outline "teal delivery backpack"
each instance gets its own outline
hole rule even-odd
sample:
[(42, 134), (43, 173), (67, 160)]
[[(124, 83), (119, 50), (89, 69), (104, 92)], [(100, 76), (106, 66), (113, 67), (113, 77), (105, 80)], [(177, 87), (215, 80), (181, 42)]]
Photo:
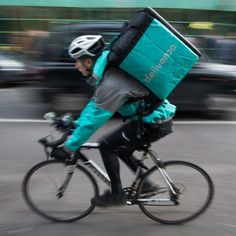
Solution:
[(125, 24), (120, 35), (110, 44), (110, 52), (108, 56), (108, 64), (111, 66), (117, 67), (129, 74), (139, 81), (155, 95), (160, 102), (169, 96), (169, 95), (185, 76), (202, 54), (164, 19), (156, 12), (151, 8), (146, 8), (137, 12), (133, 19)]

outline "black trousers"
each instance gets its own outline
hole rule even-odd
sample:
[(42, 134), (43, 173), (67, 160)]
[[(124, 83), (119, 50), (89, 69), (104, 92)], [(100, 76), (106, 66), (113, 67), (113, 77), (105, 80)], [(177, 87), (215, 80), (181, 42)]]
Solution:
[[(167, 121), (160, 124), (144, 124), (144, 131), (141, 138), (137, 136), (137, 129), (138, 121), (132, 121), (124, 125), (107, 136), (103, 138), (100, 142), (100, 150), (103, 161), (105, 167), (111, 182), (112, 193), (116, 194), (122, 191), (122, 185), (120, 175), (120, 170), (118, 157), (127, 164), (128, 167), (134, 172), (137, 170), (138, 166), (137, 160), (132, 154), (138, 147), (151, 143), (160, 139), (172, 132), (172, 119)], [(116, 151), (117, 147), (127, 147), (130, 151)]]

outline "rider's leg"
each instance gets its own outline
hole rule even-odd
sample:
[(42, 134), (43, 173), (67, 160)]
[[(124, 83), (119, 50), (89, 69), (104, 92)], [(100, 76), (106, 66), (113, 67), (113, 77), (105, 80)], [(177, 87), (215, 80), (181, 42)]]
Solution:
[[(117, 157), (119, 156), (131, 169), (131, 170), (136, 171), (138, 166), (136, 159), (132, 154), (135, 149), (147, 143), (150, 143), (159, 139), (171, 132), (168, 125), (163, 126), (162, 130), (162, 125), (154, 126), (150, 125), (146, 127), (146, 130), (142, 138), (137, 138), (137, 122), (130, 122), (117, 130), (102, 140), (101, 143), (100, 150), (104, 164), (111, 181), (112, 194), (107, 193), (95, 199), (95, 204), (102, 206), (117, 205), (124, 204), (124, 197), (122, 189), (122, 185), (120, 177), (119, 162)], [(119, 147), (125, 147), (131, 150), (125, 154), (127, 155), (122, 155), (122, 152), (118, 152), (115, 150)], [(150, 183), (147, 184), (150, 186)]]
[[(142, 137), (140, 138), (137, 137), (137, 122), (131, 122), (123, 126), (111, 134), (104, 138), (102, 142), (109, 143), (110, 149), (109, 147), (110, 152), (113, 152), (113, 156), (118, 155), (121, 160), (125, 162), (130, 169), (135, 173), (139, 166), (139, 162), (137, 158), (132, 154), (138, 147), (151, 143), (160, 139), (172, 132), (172, 122), (171, 120), (160, 125), (144, 124), (145, 131)], [(154, 184), (147, 180), (147, 183), (145, 183), (145, 188), (150, 189)], [(109, 157), (109, 155), (103, 155), (104, 163)], [(125, 147), (129, 150), (120, 150), (116, 147)], [(141, 169), (141, 175), (146, 171)], [(117, 155), (114, 155), (114, 151), (115, 153)]]
[(107, 140), (103, 140), (100, 144), (100, 150), (104, 165), (111, 182), (111, 185), (112, 193), (119, 193), (122, 191), (122, 187), (120, 175), (120, 167), (118, 158), (114, 153), (110, 145), (105, 141)]
[[(125, 127), (120, 128), (105, 138), (100, 142), (100, 150), (103, 161), (107, 172), (111, 182), (111, 185), (112, 193), (108, 192), (108, 191), (104, 193), (104, 194), (93, 199), (92, 200), (96, 205), (100, 206), (104, 206), (117, 205), (124, 204), (126, 201), (126, 197), (123, 191), (120, 175), (120, 168), (119, 163), (118, 156), (115, 151), (116, 146), (126, 146), (127, 139), (126, 141), (122, 135), (123, 131), (127, 129), (126, 125)], [(125, 163), (134, 171), (138, 168), (133, 157), (130, 161), (128, 158), (124, 158)], [(115, 146), (110, 144), (110, 142), (117, 144)], [(134, 152), (132, 151), (131, 151), (129, 156)]]
[(126, 204), (127, 200), (126, 194), (124, 192), (122, 188), (122, 185), (120, 177), (120, 170), (118, 157), (115, 155), (110, 145), (104, 139), (100, 144), (100, 150), (101, 154), (104, 164), (105, 167), (111, 182), (111, 186), (112, 192), (108, 191), (110, 190), (104, 192), (104, 194), (92, 199), (92, 201), (95, 205), (99, 206), (106, 207), (114, 205), (122, 205)]
[[(132, 136), (136, 136), (136, 128), (134, 124), (133, 126), (133, 122), (126, 124), (117, 130), (102, 139), (101, 144), (106, 150), (106, 152), (109, 152), (111, 156), (112, 155), (117, 156), (135, 173), (138, 167), (138, 159), (133, 155), (132, 155), (138, 145)], [(130, 149), (125, 151), (117, 149), (120, 147), (124, 147)], [(105, 162), (108, 157), (107, 155), (103, 155), (104, 151), (103, 151), (102, 155)], [(131, 137), (131, 139), (128, 138)], [(140, 140), (137, 141), (140, 142)]]
[(132, 153), (134, 152), (122, 151), (117, 151), (116, 153), (119, 157), (131, 170), (131, 171), (135, 173), (137, 169), (139, 166), (139, 161)]

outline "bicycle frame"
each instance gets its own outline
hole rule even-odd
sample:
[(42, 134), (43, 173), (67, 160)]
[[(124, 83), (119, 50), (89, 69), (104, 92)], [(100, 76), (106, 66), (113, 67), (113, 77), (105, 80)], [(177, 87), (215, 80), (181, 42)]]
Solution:
[[(79, 151), (75, 153), (76, 159), (81, 160), (84, 165), (86, 166), (95, 174), (105, 183), (109, 186), (111, 185), (109, 177), (94, 161), (89, 159)], [(99, 143), (85, 143), (81, 146), (80, 150), (97, 149), (99, 148)]]
[[(158, 157), (156, 153), (147, 147), (142, 147), (144, 148), (138, 151), (143, 151), (143, 155), (140, 161), (139, 167), (137, 168), (134, 179), (130, 187), (125, 188), (128, 192), (128, 198), (127, 205), (137, 204), (138, 202), (153, 203), (151, 202), (164, 203), (170, 203), (165, 206), (178, 205), (178, 196), (179, 192), (177, 188), (174, 186), (173, 182), (165, 170), (164, 164)], [(136, 191), (138, 186), (139, 181), (143, 175), (141, 173), (141, 169), (147, 169), (144, 164), (144, 160), (148, 158), (148, 157), (152, 157), (151, 158), (164, 180), (168, 187), (163, 190), (157, 192), (159, 193), (168, 191), (170, 194), (170, 198), (160, 198), (154, 199), (147, 198), (136, 199), (131, 199), (132, 197), (133, 191)], [(99, 149), (99, 143), (84, 143), (78, 151), (74, 155), (72, 162), (68, 164), (69, 169), (62, 185), (58, 190), (57, 197), (61, 198), (66, 190), (72, 177), (78, 161), (81, 161), (83, 165), (87, 166), (91, 171), (93, 173), (100, 178), (103, 182), (109, 186), (111, 186), (110, 180), (108, 175), (92, 160), (88, 159), (86, 156), (81, 153), (81, 150), (95, 149)], [(49, 153), (45, 147), (45, 152), (48, 160), (49, 156)]]
[[(171, 179), (168, 175), (165, 170), (165, 167), (163, 163), (158, 157), (155, 152), (147, 148), (147, 149), (140, 150), (143, 151), (143, 155), (141, 161), (140, 159), (140, 164), (135, 174), (135, 177), (130, 187), (128, 187), (129, 190), (136, 189), (139, 182), (139, 179), (142, 177), (141, 170), (142, 169), (146, 167), (142, 164), (146, 158), (151, 157), (151, 158), (155, 165), (158, 169), (160, 173), (167, 185), (171, 195), (171, 200), (170, 198), (160, 199), (136, 199), (137, 202), (170, 202), (175, 205), (178, 198), (178, 194), (172, 180)], [(105, 183), (109, 186), (111, 186), (110, 180), (108, 176), (94, 161), (89, 159), (79, 151), (77, 152), (76, 152), (74, 156), (77, 160), (82, 161), (82, 163), (86, 166), (97, 176)], [(97, 149), (99, 148), (99, 143), (85, 143), (81, 146), (80, 150)], [(69, 170), (67, 175), (71, 175), (71, 170)], [(128, 204), (133, 204), (132, 202), (128, 201)], [(174, 202), (172, 198), (172, 197), (174, 197)], [(65, 183), (67, 179), (68, 178), (66, 178)]]
[[(94, 173), (104, 182), (108, 185), (110, 186), (111, 185), (109, 177), (94, 161), (89, 159), (84, 155), (80, 152), (79, 152), (75, 154), (77, 156), (78, 160), (82, 160), (82, 163), (86, 166)], [(99, 143), (85, 143), (81, 146), (80, 150), (93, 149), (98, 149), (99, 147)], [(140, 171), (142, 167), (140, 166), (139, 166), (135, 174), (135, 178), (131, 186), (135, 186), (137, 182), (137, 181), (140, 177)]]
[(160, 158), (158, 158), (157, 154), (153, 151), (151, 150), (149, 150), (147, 151), (150, 156), (157, 167), (162, 176), (167, 184), (171, 191), (174, 196), (178, 196), (177, 195), (173, 182), (165, 170), (165, 167), (163, 163)]

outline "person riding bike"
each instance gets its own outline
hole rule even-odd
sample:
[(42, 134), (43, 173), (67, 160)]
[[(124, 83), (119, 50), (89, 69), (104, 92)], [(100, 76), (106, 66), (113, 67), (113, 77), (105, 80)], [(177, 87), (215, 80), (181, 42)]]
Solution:
[[(140, 108), (141, 100), (147, 103), (150, 92), (136, 80), (126, 73), (117, 68), (110, 66), (106, 66), (102, 74), (102, 80), (97, 76), (96, 71), (103, 66), (101, 62), (108, 55), (102, 35), (85, 35), (75, 38), (71, 43), (68, 52), (70, 56), (76, 60), (75, 66), (81, 73), (88, 83), (95, 88), (94, 94), (86, 106), (81, 113), (80, 117), (75, 121), (75, 129), (72, 134), (65, 143), (64, 146), (56, 148), (51, 154), (55, 159), (65, 160), (69, 158), (80, 148), (82, 144), (88, 140), (93, 133), (103, 125), (118, 111), (122, 116), (128, 117), (130, 121), (100, 140), (100, 151), (103, 161), (105, 167), (111, 182), (111, 190), (105, 191), (103, 195), (97, 196), (91, 200), (95, 205), (104, 207), (116, 205), (125, 205), (127, 199), (122, 187), (118, 157), (127, 164), (130, 169), (134, 172), (138, 169), (139, 162), (132, 153), (139, 147), (157, 140), (167, 135), (172, 132), (172, 119), (177, 108), (166, 99), (156, 108), (148, 114), (142, 116), (142, 123), (140, 126), (140, 116), (137, 114)], [(143, 187), (143, 191), (158, 188), (148, 180)], [(124, 147), (128, 150), (119, 150), (118, 147)]]

